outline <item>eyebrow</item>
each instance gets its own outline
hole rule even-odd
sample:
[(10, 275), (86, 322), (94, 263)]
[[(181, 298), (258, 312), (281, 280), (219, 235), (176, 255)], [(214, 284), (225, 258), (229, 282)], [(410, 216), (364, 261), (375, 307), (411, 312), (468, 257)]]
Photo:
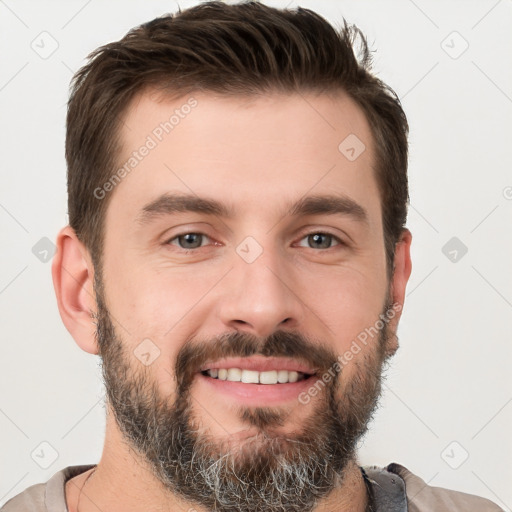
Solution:
[[(160, 217), (182, 212), (194, 212), (202, 214), (227, 218), (235, 217), (234, 209), (216, 200), (201, 197), (191, 194), (174, 194), (164, 193), (144, 206), (137, 217), (138, 224), (145, 225)], [(301, 198), (287, 209), (287, 215), (296, 216), (318, 215), (322, 214), (333, 215), (339, 214), (350, 217), (357, 221), (369, 225), (369, 215), (362, 206), (347, 196), (331, 195), (314, 195)]]

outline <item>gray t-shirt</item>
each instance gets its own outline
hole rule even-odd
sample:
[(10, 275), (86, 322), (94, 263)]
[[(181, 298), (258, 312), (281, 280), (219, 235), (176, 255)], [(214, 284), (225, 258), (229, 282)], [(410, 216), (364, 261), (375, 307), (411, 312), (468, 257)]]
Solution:
[[(372, 504), (372, 512), (430, 512), (434, 511), (465, 512), (503, 512), (503, 510), (489, 500), (465, 493), (429, 486), (420, 478), (401, 465), (392, 463), (384, 468), (373, 466), (365, 466), (361, 468), (370, 496)], [(65, 496), (65, 485), (68, 480), (94, 467), (96, 465), (69, 466), (54, 474), (47, 482), (33, 485), (11, 499), (0, 509), (1, 512), (68, 512)]]

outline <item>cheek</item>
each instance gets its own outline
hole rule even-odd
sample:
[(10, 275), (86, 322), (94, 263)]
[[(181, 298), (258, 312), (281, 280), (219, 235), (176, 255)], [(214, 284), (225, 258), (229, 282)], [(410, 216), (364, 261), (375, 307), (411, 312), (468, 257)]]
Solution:
[(328, 326), (327, 335), (333, 338), (333, 344), (338, 353), (345, 350), (348, 345), (361, 333), (375, 325), (384, 307), (387, 290), (387, 284), (381, 273), (375, 272), (362, 271), (358, 268), (346, 266), (342, 268), (330, 268), (320, 272), (303, 270), (296, 276), (297, 282), (301, 291), (299, 295), (304, 302), (322, 321), (324, 328)]
[(133, 362), (135, 366), (140, 365), (141, 361), (136, 359), (138, 355), (149, 353), (152, 361), (147, 368), (163, 394), (172, 397), (176, 387), (174, 375), (174, 366), (178, 353), (184, 342), (201, 329), (202, 319), (206, 317), (205, 305), (209, 302), (204, 298), (218, 279), (216, 275), (209, 276), (201, 272), (191, 272), (184, 268), (165, 268), (154, 266), (149, 268), (141, 263), (129, 272), (127, 263), (121, 260), (111, 269), (108, 278), (109, 309), (112, 315), (121, 326), (118, 331), (127, 346), (127, 350), (134, 355)]
[(183, 268), (164, 269), (155, 265), (151, 268), (146, 268), (142, 264), (128, 270), (128, 265), (120, 261), (116, 266), (112, 268), (109, 277), (109, 294), (111, 311), (128, 331), (132, 331), (144, 336), (154, 336), (158, 338), (168, 336), (184, 322), (187, 316), (194, 308), (212, 285), (209, 278), (200, 272), (192, 273)]

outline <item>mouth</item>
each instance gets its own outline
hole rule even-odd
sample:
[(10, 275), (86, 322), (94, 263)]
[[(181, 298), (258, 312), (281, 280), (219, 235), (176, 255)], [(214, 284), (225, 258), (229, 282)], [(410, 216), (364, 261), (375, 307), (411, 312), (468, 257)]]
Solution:
[(201, 374), (217, 380), (233, 382), (241, 382), (247, 384), (253, 384), (268, 385), (292, 383), (303, 381), (313, 376), (313, 374), (303, 373), (303, 372), (283, 370), (283, 369), (278, 370), (260, 371), (237, 368), (214, 368), (201, 371)]
[(250, 358), (233, 358), (206, 364), (200, 370), (198, 374), (201, 381), (215, 391), (235, 400), (241, 401), (245, 404), (265, 406), (298, 399), (300, 393), (315, 383), (316, 370), (292, 359), (252, 357)]

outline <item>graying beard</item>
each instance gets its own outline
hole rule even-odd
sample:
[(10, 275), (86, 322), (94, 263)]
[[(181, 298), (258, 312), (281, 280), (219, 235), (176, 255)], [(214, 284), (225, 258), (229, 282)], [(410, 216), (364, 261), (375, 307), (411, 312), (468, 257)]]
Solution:
[[(143, 373), (134, 376), (121, 343), (115, 336), (115, 330), (105, 310), (100, 307), (97, 328), (97, 338), (102, 349), (103, 371), (109, 404), (120, 429), (152, 474), (172, 492), (215, 512), (311, 512), (319, 499), (324, 498), (343, 482), (348, 461), (354, 458), (356, 442), (366, 431), (379, 397), (383, 360), (376, 367), (366, 366), (366, 381), (361, 373), (356, 375), (345, 395), (346, 403), (342, 406), (335, 400), (335, 387), (328, 388), (326, 407), (303, 424), (306, 436), (289, 439), (266, 437), (256, 450), (250, 450), (250, 442), (232, 450), (223, 450), (199, 431), (191, 417), (190, 397), (187, 390), (178, 388), (177, 393), (178, 398), (171, 408), (159, 394), (158, 387)], [(252, 419), (253, 424), (279, 425), (279, 416), (264, 408), (260, 413), (246, 411), (245, 420)], [(207, 451), (214, 446), (213, 454)]]
[[(219, 512), (311, 512), (318, 500), (331, 492), (341, 480), (341, 476), (335, 470), (331, 460), (326, 460), (324, 454), (328, 447), (323, 444), (314, 452), (306, 445), (303, 450), (296, 448), (290, 460), (283, 452), (283, 444), (301, 444), (301, 442), (291, 438), (279, 439), (259, 435), (255, 440), (245, 441), (243, 447), (231, 449), (222, 455), (212, 456), (201, 449), (209, 444), (204, 442), (199, 442), (191, 453), (179, 457), (172, 469), (165, 463), (160, 467), (163, 475), (175, 474), (190, 475), (194, 481), (178, 485), (174, 478), (164, 477), (171, 487), (202, 505), (206, 505)], [(256, 457), (272, 462), (268, 464), (255, 465), (266, 470), (265, 478), (262, 474), (251, 474), (250, 467)], [(261, 444), (254, 450), (253, 444)]]
[[(293, 463), (283, 460), (277, 462), (277, 468), (270, 471), (264, 485), (255, 488), (253, 483), (244, 479), (237, 473), (237, 469), (221, 458), (213, 464), (204, 467), (200, 462), (196, 468), (204, 483), (204, 490), (213, 493), (216, 505), (215, 509), (224, 512), (246, 511), (257, 512), (283, 512), (287, 511), (296, 512), (303, 511), (308, 512), (312, 511), (317, 499), (325, 495), (327, 489), (316, 484), (316, 479), (313, 475), (317, 473), (320, 461), (300, 460)], [(331, 472), (324, 460), (322, 471), (328, 480), (327, 473)], [(210, 497), (204, 493), (200, 502), (212, 501)], [(233, 478), (228, 479), (222, 478), (228, 471)]]
[[(103, 368), (107, 382), (125, 382), (125, 388), (107, 387), (109, 399), (118, 424), (125, 436), (148, 464), (148, 468), (160, 482), (172, 492), (209, 510), (217, 512), (312, 512), (319, 500), (326, 497), (343, 482), (347, 462), (353, 458), (357, 441), (366, 429), (355, 428), (353, 423), (362, 423), (371, 416), (371, 410), (375, 409), (380, 379), (372, 381), (376, 389), (365, 391), (376, 400), (363, 404), (351, 403), (353, 416), (342, 421), (343, 414), (334, 396), (334, 388), (329, 389), (324, 419), (321, 413), (314, 415), (303, 426), (309, 437), (283, 438), (266, 437), (254, 440), (260, 443), (257, 450), (251, 449), (251, 442), (245, 442), (240, 446), (227, 450), (219, 443), (199, 434), (199, 429), (191, 417), (190, 396), (185, 391), (170, 409), (160, 396), (157, 388), (143, 377), (126, 378), (131, 373), (129, 367), (125, 366), (121, 352), (117, 352), (117, 361)], [(363, 388), (364, 384), (356, 379), (352, 385)], [(278, 419), (271, 414), (266, 417), (271, 422)], [(131, 385), (126, 387), (127, 380)]]

